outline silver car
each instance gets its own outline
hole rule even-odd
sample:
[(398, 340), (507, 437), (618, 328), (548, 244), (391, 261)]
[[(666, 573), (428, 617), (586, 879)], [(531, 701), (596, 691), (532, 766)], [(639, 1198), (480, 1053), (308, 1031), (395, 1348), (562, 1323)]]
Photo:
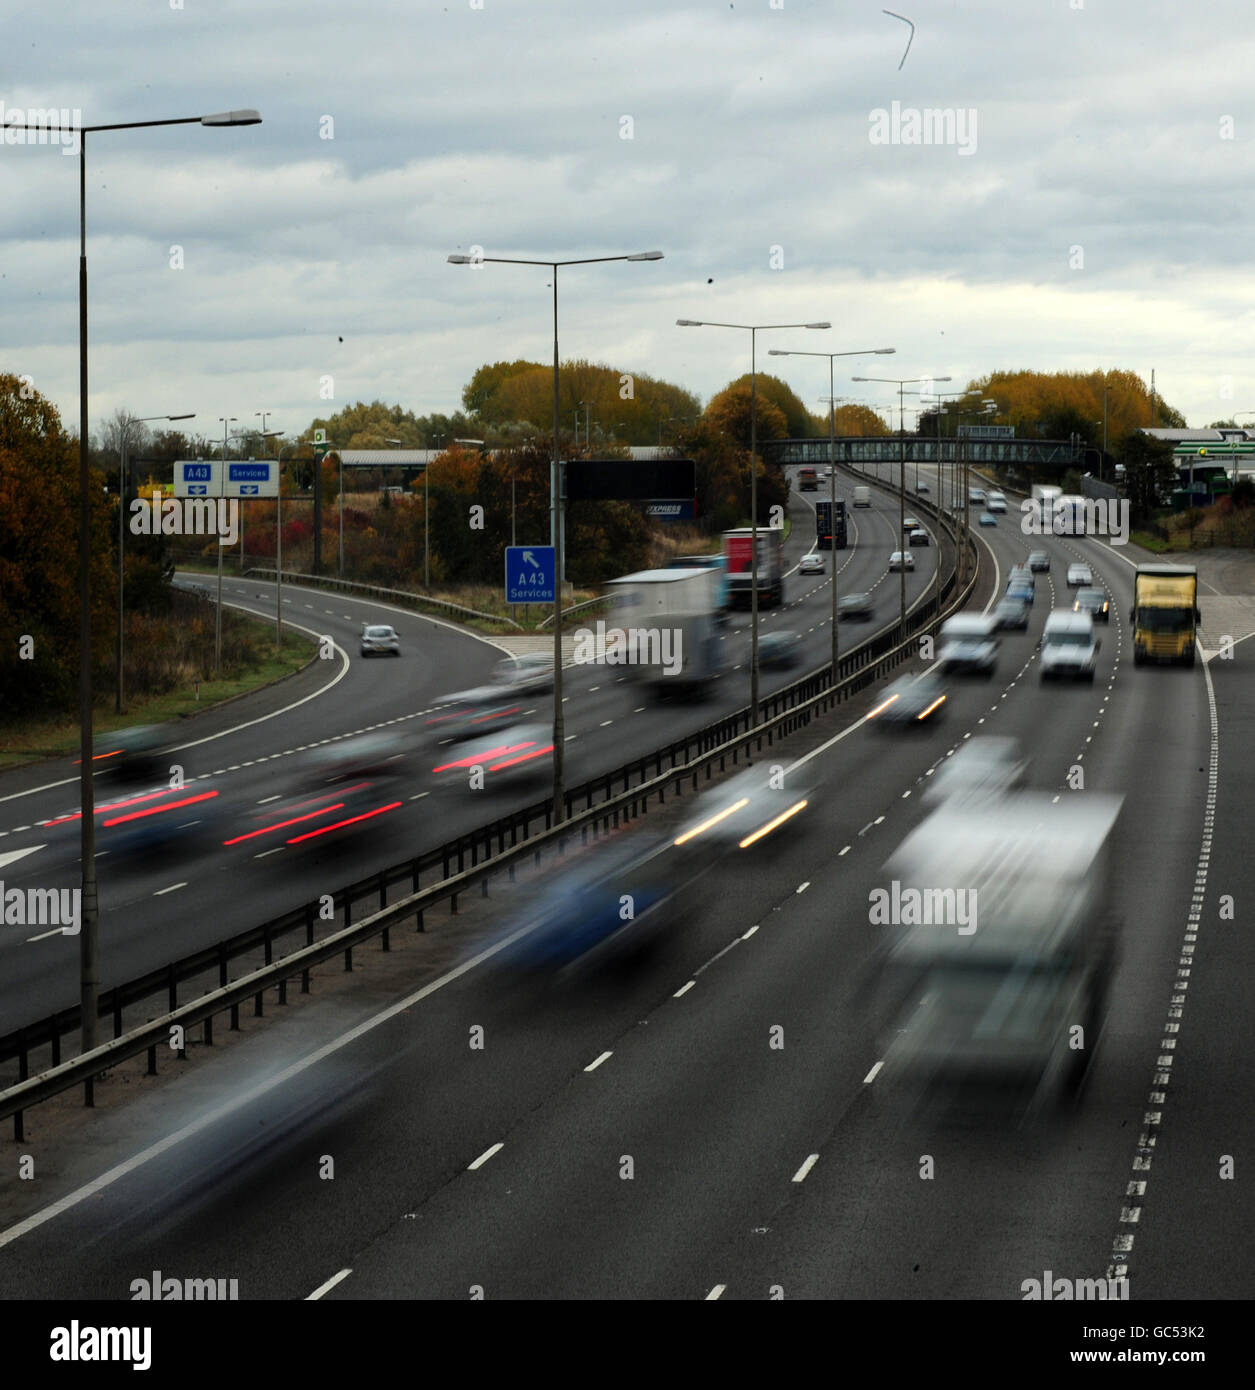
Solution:
[(816, 552), (812, 552), (803, 556), (799, 565), (799, 574), (823, 574), (825, 570), (824, 560), (822, 555)]
[(391, 654), (399, 657), (399, 638), (394, 628), (386, 625), (368, 625), (363, 628), (361, 640), (361, 655), (364, 657), (375, 654)]
[(913, 571), (915, 567), (914, 558), (910, 551), (893, 551), (890, 556), (888, 568), (890, 572), (898, 571), (903, 569)]
[(492, 673), (493, 683), (499, 684), (516, 693), (543, 693), (553, 689), (553, 657), (550, 653), (536, 652), (509, 658), (496, 664)]

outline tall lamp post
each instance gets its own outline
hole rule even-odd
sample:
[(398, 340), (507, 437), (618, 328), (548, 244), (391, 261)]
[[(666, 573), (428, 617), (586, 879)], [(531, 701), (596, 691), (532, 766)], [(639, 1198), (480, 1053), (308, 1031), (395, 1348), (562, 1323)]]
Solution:
[(86, 205), (86, 150), (88, 134), (183, 124), (198, 124), (214, 127), (260, 124), (259, 112), (249, 109), (191, 117), (68, 128), (42, 123), (13, 125), (9, 128), (63, 133), (79, 142), (80, 166), (79, 352), (80, 401), (79, 456), (79, 596), (80, 600), (79, 671), (81, 868), (80, 939), (80, 979), (81, 1047), (85, 1053), (96, 1046), (99, 977), (98, 901), (94, 843), (94, 788), (92, 782), (92, 718), (90, 564), (91, 556), (88, 409)]
[(836, 474), (835, 429), (834, 362), (835, 357), (859, 355), (893, 355), (897, 350), (893, 348), (875, 349), (833, 353), (827, 353), (799, 350), (786, 350), (770, 349), (768, 354), (782, 356), (799, 355), (828, 358), (830, 371), (829, 423), (830, 524), (833, 530), (831, 588), (831, 648), (832, 684), (836, 684), (838, 677), (838, 612), (835, 532), (835, 486)]
[[(221, 648), (222, 583), (223, 573), (223, 550), (221, 537), (219, 535), (217, 551), (217, 593), (215, 635), (215, 656), (214, 671), (216, 677), (219, 673)], [(224, 435), (222, 447), (222, 462), (224, 477), (227, 457), (228, 433), (228, 424), (237, 422), (236, 417), (218, 417), (220, 422), (224, 424)]]
[(865, 382), (874, 381), (897, 385), (899, 390), (900, 483), (899, 490), (900, 509), (898, 535), (898, 549), (904, 555), (900, 569), (900, 629), (904, 634), (906, 611), (906, 571), (905, 562), (906, 542), (904, 534), (905, 506), (905, 468), (904, 387), (909, 384), (919, 384), (925, 382), (952, 380), (949, 376), (930, 377), (910, 379), (867, 378), (858, 376), (850, 378), (854, 381)]
[(555, 824), (565, 819), (563, 770), (564, 764), (564, 724), (562, 708), (562, 651), (561, 644), (562, 610), (561, 577), (564, 571), (559, 518), (561, 506), (560, 483), (558, 314), (558, 269), (565, 266), (624, 261), (637, 262), (662, 260), (663, 252), (654, 250), (641, 253), (557, 261), (460, 255), (452, 254), (446, 259), (452, 264), (502, 263), (545, 267), (552, 270), (553, 310), (553, 434), (551, 472), (551, 542), (555, 551), (554, 581), (555, 587), (554, 623), (554, 701), (553, 796), (552, 817)]
[(829, 329), (832, 325), (828, 321), (804, 323), (770, 324), (745, 324), (677, 319), (677, 326), (688, 327), (708, 326), (729, 328), (749, 332), (751, 337), (751, 437), (750, 460), (751, 490), (751, 714), (750, 728), (756, 726), (759, 720), (758, 566), (757, 475), (756, 444), (756, 335), (758, 331), (802, 328), (814, 330)]
[[(429, 473), (431, 461), (429, 457), (424, 466), (424, 590), (430, 590), (429, 549)], [(437, 452), (447, 436), (443, 433), (437, 433), (432, 436), (437, 442)], [(430, 454), (430, 445), (427, 450)]]
[(194, 413), (148, 417), (127, 417), (121, 430), (119, 492), (120, 501), (119, 520), (119, 534), (118, 611), (116, 645), (116, 684), (115, 713), (123, 713), (124, 691), (124, 539), (126, 531), (125, 518), (127, 499), (129, 461), (128, 456), (130, 427), (135, 424), (144, 424), (156, 421), (172, 421), (196, 418)]

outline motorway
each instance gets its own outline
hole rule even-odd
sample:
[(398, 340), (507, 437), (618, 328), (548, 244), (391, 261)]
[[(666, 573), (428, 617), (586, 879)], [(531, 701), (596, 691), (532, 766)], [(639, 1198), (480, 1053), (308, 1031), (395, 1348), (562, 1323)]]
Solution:
[[(1021, 1298), (1021, 1283), (1044, 1273), (1101, 1278), (1119, 1247), (1135, 1298), (1250, 1297), (1252, 1280), (1239, 1233), (1255, 1214), (1240, 1182), (1222, 1180), (1220, 1162), (1255, 1137), (1246, 1064), (1252, 943), (1241, 922), (1255, 886), (1243, 845), (1244, 761), (1255, 733), (1245, 693), (1255, 645), (1191, 670), (1133, 668), (1126, 624), (1133, 572), (1125, 556), (1095, 539), (1022, 537), (1012, 515), (979, 536), (990, 581), (1039, 545), (1051, 554), (1027, 633), (1004, 633), (996, 677), (952, 680), (944, 719), (899, 738), (859, 723), (875, 694), (838, 710), (796, 741), (816, 790), (806, 814), (753, 852), (723, 862), (680, 932), (630, 970), (523, 1002), (499, 997), (473, 968), (450, 970), (350, 1030), (337, 1010), (305, 1005), (300, 1050), (260, 1031), (214, 1081), (208, 1070), (169, 1130), (111, 1132), (122, 1164), (87, 1190), (91, 1154), (74, 1165), (46, 1153), (50, 1175), (21, 1196), (32, 1223), (0, 1231), (0, 1290), (6, 1297), (119, 1298), (148, 1271), (239, 1279), (241, 1298), (679, 1298)], [(1106, 1028), (1079, 1103), (1031, 1116), (939, 1100), (912, 1108), (880, 1084), (881, 1059), (864, 984), (879, 944), (866, 907), (886, 857), (924, 814), (920, 793), (945, 755), (979, 732), (1017, 736), (1032, 758), (1031, 783), (1066, 798), (1092, 789), (1125, 794), (1113, 865), (1124, 940)], [(1094, 685), (1042, 685), (1034, 651), (1047, 612), (1069, 601), (1063, 570), (1082, 556), (1115, 599)], [(590, 750), (620, 761), (696, 712), (666, 709), (633, 723), (622, 691), (574, 688), (567, 719)], [(882, 495), (846, 562), (843, 589), (871, 586), (892, 542), (897, 505)], [(810, 631), (817, 661), (827, 641), (820, 619), (829, 592), (818, 579), (797, 608), (775, 620)], [(231, 902), (262, 916), (247, 863), (234, 863)], [(179, 931), (137, 887), (129, 911), (140, 921)], [(593, 730), (612, 717), (613, 743), (595, 744)], [(1236, 900), (1237, 921), (1221, 919), (1221, 894)], [(272, 772), (242, 778), (254, 796)], [(358, 615), (338, 597), (324, 607)]]
[[(377, 601), (286, 586), (284, 620), (334, 640), (334, 650), (288, 692), (291, 681), (192, 722), (182, 771), (191, 796), (205, 787), (217, 792), (209, 825), (196, 825), (202, 802), (188, 811), (188, 842), (118, 856), (98, 825), (102, 988), (133, 978), (431, 848), (547, 794), (544, 781), (501, 791), (435, 788), (428, 773), (438, 760), (423, 727), (442, 695), (481, 684), (505, 651), (488, 640)], [(706, 700), (649, 702), (631, 680), (614, 667), (572, 668), (564, 685), (567, 787), (613, 769), (748, 703), (749, 614), (740, 611), (728, 625), (726, 669)], [(250, 833), (263, 808), (314, 794), (323, 774), (312, 760), (340, 739), (367, 731), (391, 737), (401, 766), (395, 810), (346, 842), (279, 845), (273, 836), (223, 843)], [(8, 888), (72, 888), (79, 880), (79, 828), (74, 813), (79, 793), (75, 766), (64, 763), (0, 776), (0, 877)], [(0, 1034), (77, 1002), (78, 944), (72, 937), (37, 928), (0, 935)], [(871, 589), (877, 600), (876, 620), (842, 624), (845, 648), (890, 624), (897, 617), (898, 581), (886, 568), (898, 531), (893, 499), (877, 494), (874, 509), (852, 513), (852, 548), (836, 552), (841, 590)], [(761, 633), (788, 627), (803, 635), (805, 655), (802, 667), (760, 674), (764, 695), (828, 659), (832, 577), (793, 575), (786, 582), (786, 605), (760, 611)], [(223, 601), (273, 621), (274, 585), (227, 578)], [(391, 622), (402, 636), (401, 658), (360, 658), (357, 642), (363, 623)], [(814, 505), (796, 494), (790, 499), (794, 529), (785, 549), (792, 570), (814, 537)], [(906, 588), (908, 606), (928, 590), (938, 549), (921, 549)], [(551, 720), (552, 700), (533, 696), (536, 724)], [(207, 576), (180, 575), (179, 583), (214, 591)], [(97, 779), (97, 806), (110, 796), (108, 782)]]

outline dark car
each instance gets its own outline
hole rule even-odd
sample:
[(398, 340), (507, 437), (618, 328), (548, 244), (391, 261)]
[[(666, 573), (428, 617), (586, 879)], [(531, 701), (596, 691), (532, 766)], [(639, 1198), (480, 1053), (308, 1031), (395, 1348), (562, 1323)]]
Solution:
[(1109, 623), (1110, 600), (1106, 592), (1101, 589), (1084, 587), (1079, 590), (1074, 598), (1073, 611), (1089, 613), (1095, 622)]
[(1021, 594), (1008, 593), (994, 608), (992, 615), (997, 629), (1027, 629), (1031, 610), (1031, 600)]
[(872, 594), (865, 592), (847, 593), (838, 599), (839, 617), (848, 618), (868, 619), (872, 618), (874, 611), (874, 602)]
[(802, 660), (802, 641), (800, 633), (785, 630), (767, 634), (761, 637), (758, 644), (760, 666), (771, 668), (782, 668), (794, 666)]
[(1035, 599), (1035, 586), (1021, 581), (1012, 580), (1007, 587), (1005, 596), (1020, 599), (1032, 606)]
[(904, 726), (917, 728), (933, 723), (943, 711), (946, 698), (945, 688), (937, 676), (928, 671), (917, 677), (902, 677), (885, 689), (880, 700), (867, 715), (867, 720), (884, 727)]
[(1043, 550), (1035, 550), (1028, 556), (1028, 568), (1034, 572), (1049, 572), (1051, 567), (1048, 554)]

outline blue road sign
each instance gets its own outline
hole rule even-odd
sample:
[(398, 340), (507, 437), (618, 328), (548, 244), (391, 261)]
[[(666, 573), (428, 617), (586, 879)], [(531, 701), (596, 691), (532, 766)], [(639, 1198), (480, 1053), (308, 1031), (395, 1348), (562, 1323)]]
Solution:
[(269, 481), (271, 467), (270, 463), (250, 463), (228, 462), (228, 478), (234, 482), (254, 482)]
[(515, 604), (555, 602), (554, 546), (511, 546), (506, 548), (505, 582), (505, 602)]
[(186, 463), (183, 468), (183, 477), (189, 482), (194, 481), (208, 483), (212, 477), (211, 465)]

